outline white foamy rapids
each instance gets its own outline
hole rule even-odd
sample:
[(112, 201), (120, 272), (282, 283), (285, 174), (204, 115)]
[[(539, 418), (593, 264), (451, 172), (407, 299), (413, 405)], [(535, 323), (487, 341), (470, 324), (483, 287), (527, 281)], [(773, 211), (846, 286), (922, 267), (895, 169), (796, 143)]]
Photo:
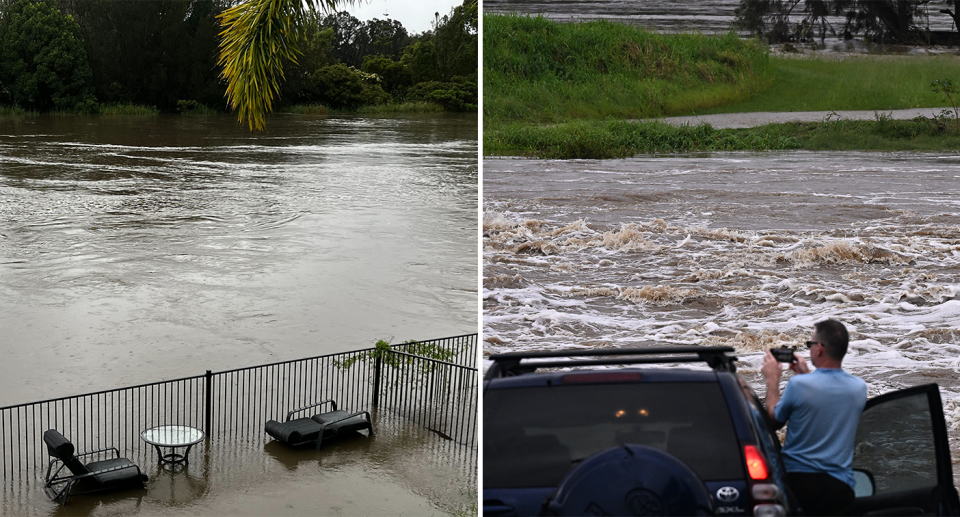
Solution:
[(608, 161), (490, 160), (484, 161), (483, 298), (485, 352), (677, 344), (734, 346), (742, 374), (763, 393), (759, 370), (765, 349), (782, 346), (802, 347), (816, 321), (836, 317), (849, 327), (852, 343), (844, 366), (867, 381), (872, 395), (935, 381), (940, 387), (955, 458), (960, 458), (960, 214), (960, 158), (956, 154), (783, 152), (648, 156)]
[(853, 339), (846, 366), (869, 382), (873, 393), (934, 380), (944, 388), (949, 426), (960, 430), (960, 398), (955, 379), (960, 370), (960, 332), (960, 285), (957, 281), (960, 253), (955, 227), (912, 235), (877, 232), (870, 236), (836, 236), (821, 232), (736, 230), (671, 225), (663, 217), (642, 223), (624, 223), (612, 228), (596, 227), (582, 220), (547, 222), (488, 209), (484, 217), (484, 347), (489, 353), (577, 346), (633, 346), (656, 343), (731, 345), (743, 361), (743, 371), (756, 382), (763, 350), (776, 346), (795, 346), (805, 340), (814, 322), (833, 316), (847, 323)]

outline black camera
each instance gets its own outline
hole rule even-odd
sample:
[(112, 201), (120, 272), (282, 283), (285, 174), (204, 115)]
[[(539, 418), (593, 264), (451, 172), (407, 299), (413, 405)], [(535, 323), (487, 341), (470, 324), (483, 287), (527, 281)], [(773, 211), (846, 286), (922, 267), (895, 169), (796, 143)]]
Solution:
[(796, 361), (793, 350), (786, 348), (774, 348), (769, 350), (773, 355), (775, 359), (779, 362), (791, 363)]

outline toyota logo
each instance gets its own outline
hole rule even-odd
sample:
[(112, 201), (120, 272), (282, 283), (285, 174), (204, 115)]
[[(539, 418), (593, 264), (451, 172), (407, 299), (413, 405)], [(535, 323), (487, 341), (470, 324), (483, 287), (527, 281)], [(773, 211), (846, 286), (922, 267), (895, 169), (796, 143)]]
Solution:
[(736, 501), (739, 497), (739, 491), (735, 488), (730, 486), (726, 486), (719, 489), (716, 493), (717, 498), (721, 501), (726, 502), (731, 502)]

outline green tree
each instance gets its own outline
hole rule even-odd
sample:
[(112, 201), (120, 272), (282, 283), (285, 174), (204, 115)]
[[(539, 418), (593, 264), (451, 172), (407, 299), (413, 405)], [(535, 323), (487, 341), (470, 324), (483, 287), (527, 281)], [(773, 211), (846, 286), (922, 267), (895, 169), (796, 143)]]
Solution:
[(440, 75), (444, 80), (448, 80), (455, 76), (477, 77), (478, 69), (476, 60), (478, 44), (478, 5), (476, 0), (464, 0), (463, 4), (454, 8), (451, 14), (441, 17), (436, 24), (433, 40), (436, 51)]
[(346, 12), (340, 12), (326, 16), (321, 23), (321, 27), (333, 29), (334, 33), (333, 45), (334, 49), (333, 55), (336, 60), (349, 66), (360, 67), (362, 63), (362, 58), (366, 53), (370, 43), (370, 39), (364, 23)]
[[(798, 41), (813, 38), (815, 31), (822, 41), (828, 33), (850, 38), (859, 33), (875, 41), (902, 42), (914, 42), (923, 40), (923, 30), (917, 25), (923, 14), (923, 8), (931, 0), (741, 0), (735, 11), (735, 25), (765, 38), (771, 42)], [(828, 16), (844, 17), (846, 20), (842, 28), (833, 27), (828, 20)]]
[(103, 0), (60, 0), (66, 10), (72, 14), (81, 27), (95, 80), (97, 97), (103, 102), (129, 102), (154, 106), (169, 113), (175, 111), (180, 100), (195, 100), (207, 105), (224, 106), (223, 89), (219, 83), (216, 67), (216, 56), (218, 41), (216, 15), (224, 9), (228, 0), (149, 0), (127, 1)]
[[(301, 53), (299, 45), (310, 14), (333, 10), (337, 6), (353, 0), (247, 0), (223, 12), (219, 17), (222, 25), (219, 61), (227, 86), (226, 93), (230, 106), (237, 110), (239, 120), (249, 126), (251, 130), (263, 130), (265, 114), (271, 111), (284, 81), (284, 67), (287, 62), (295, 62)], [(444, 65), (446, 73), (461, 73), (470, 68), (472, 78), (477, 76), (476, 32), (477, 22), (476, 0), (465, 0), (459, 12), (455, 9), (452, 15), (438, 21), (435, 30), (441, 33), (441, 28), (452, 23), (451, 31), (463, 36), (463, 41), (456, 43), (451, 39), (451, 46), (438, 53), (431, 38), (425, 38), (405, 48), (401, 60), (420, 81), (441, 80), (440, 56), (456, 56), (462, 63), (454, 63), (451, 59)], [(364, 42), (360, 31), (351, 29), (354, 39), (361, 47)], [(362, 57), (367, 54), (360, 52), (357, 65), (362, 66)], [(340, 70), (335, 73), (346, 79), (346, 75)], [(337, 41), (341, 41), (341, 36), (335, 36), (335, 54)], [(373, 93), (377, 90), (368, 84)]]
[(309, 21), (309, 15), (324, 10), (332, 10), (338, 5), (353, 2), (351, 0), (248, 0), (218, 14), (222, 27), (218, 64), (222, 67), (221, 75), (226, 82), (226, 96), (231, 107), (236, 110), (241, 123), (246, 122), (251, 130), (264, 130), (264, 116), (272, 109), (275, 98), (279, 95), (284, 76), (284, 63), (291, 61), (295, 62), (300, 53), (299, 45), (303, 32)]
[(436, 81), (442, 79), (439, 64), (439, 58), (434, 44), (431, 38), (425, 38), (414, 42), (405, 48), (400, 62), (410, 70), (414, 83), (429, 81)]
[(399, 59), (405, 47), (410, 43), (411, 39), (407, 31), (398, 20), (387, 19), (383, 20), (373, 19), (363, 24), (369, 43), (363, 53), (364, 57), (368, 55), (383, 55), (395, 60)]
[(364, 57), (362, 71), (368, 73), (375, 74), (381, 78), (383, 88), (392, 95), (401, 97), (404, 96), (407, 90), (412, 84), (412, 74), (408, 67), (399, 62), (392, 60), (390, 57), (382, 55), (369, 55)]
[(41, 111), (57, 110), (92, 111), (96, 109), (96, 100), (93, 93), (91, 72), (78, 26), (70, 16), (62, 13), (49, 3), (26, 0), (16, 0), (0, 13), (0, 86), (0, 95), (6, 96), (6, 101), (23, 108)]
[(341, 63), (324, 67), (307, 76), (308, 85), (305, 90), (309, 101), (321, 103), (334, 108), (354, 108), (365, 105), (375, 105), (389, 103), (392, 99), (380, 86), (376, 77), (359, 71)]
[(334, 32), (332, 28), (323, 28), (320, 24), (317, 16), (311, 16), (309, 23), (305, 28), (301, 48), (302, 54), (297, 61), (289, 64), (285, 74), (286, 80), (282, 86), (282, 103), (286, 105), (311, 102), (309, 90), (310, 81), (309, 76), (322, 68), (336, 63), (333, 53)]

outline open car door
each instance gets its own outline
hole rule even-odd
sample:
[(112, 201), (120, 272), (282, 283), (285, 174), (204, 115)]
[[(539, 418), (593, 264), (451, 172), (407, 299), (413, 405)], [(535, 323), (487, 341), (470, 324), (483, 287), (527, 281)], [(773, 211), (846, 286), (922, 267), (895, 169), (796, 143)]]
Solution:
[(856, 515), (960, 515), (960, 500), (953, 484), (952, 467), (946, 428), (938, 385), (928, 384), (884, 394), (868, 401), (862, 414), (856, 436), (853, 468), (857, 482), (855, 503), (848, 513)]

